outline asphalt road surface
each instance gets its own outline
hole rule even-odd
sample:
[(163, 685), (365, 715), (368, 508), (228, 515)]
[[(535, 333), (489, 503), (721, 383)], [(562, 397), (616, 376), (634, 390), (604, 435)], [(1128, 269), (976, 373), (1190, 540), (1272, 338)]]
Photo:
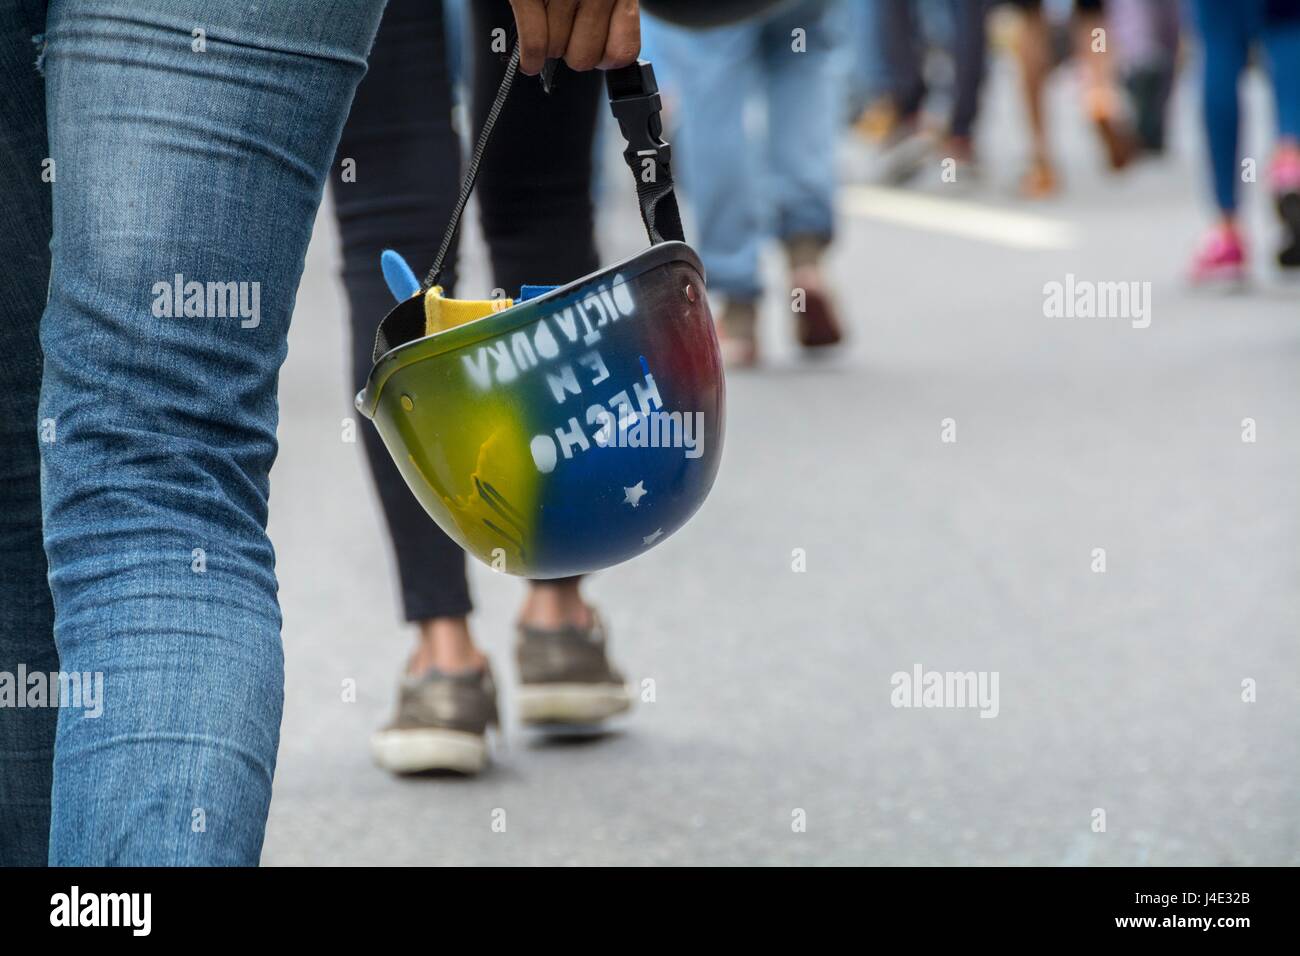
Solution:
[[(474, 566), (475, 628), (493, 657), (505, 695), (507, 733), (490, 770), (477, 779), (394, 779), (370, 764), (367, 736), (387, 718), (410, 634), (398, 618), (391, 560), (359, 446), (341, 440), (348, 404), (345, 314), (331, 213), (323, 209), (299, 298), (282, 385), (281, 456), (273, 474), (272, 521), (285, 615), (287, 704), (265, 864), (1300, 864), (1300, 548), (1300, 374), (1300, 290), (1264, 269), (1246, 293), (1195, 294), (1181, 282), (1187, 257), (1207, 218), (1199, 136), (1188, 88), (1181, 90), (1175, 156), (1116, 180), (1104, 173), (1065, 76), (1052, 93), (1067, 188), (1061, 199), (1030, 205), (1013, 197), (1026, 142), (1010, 77), (1001, 65), (988, 92), (979, 183), (940, 184), (937, 167), (909, 192), (846, 188), (841, 238), (830, 263), (853, 339), (840, 357), (812, 363), (794, 352), (779, 257), (766, 264), (775, 290), (764, 315), (767, 368), (730, 377), (727, 446), (716, 490), (691, 525), (639, 560), (595, 577), (589, 591), (611, 624), (614, 655), (638, 686), (653, 681), (654, 701), (640, 703), (620, 733), (594, 742), (545, 742), (512, 723), (512, 623), (525, 585)], [(893, 674), (921, 670), (997, 673), (996, 717), (974, 708), (895, 707)], [(1148, 318), (1054, 318), (1045, 314), (1045, 284), (1076, 281), (1150, 283)], [(602, 234), (610, 257), (644, 241), (621, 169), (610, 166)], [(1263, 186), (1246, 187), (1261, 260), (1273, 229)], [(464, 289), (488, 288), (481, 244), (471, 236)], [(1254, 129), (1262, 130), (1265, 104), (1254, 83)], [(845, 166), (861, 180), (863, 158), (848, 151)]]

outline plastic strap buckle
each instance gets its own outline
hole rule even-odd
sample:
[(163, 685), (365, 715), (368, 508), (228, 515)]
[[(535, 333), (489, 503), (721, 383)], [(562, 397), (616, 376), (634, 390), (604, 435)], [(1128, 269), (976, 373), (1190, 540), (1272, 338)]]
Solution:
[(640, 181), (649, 178), (643, 175), (644, 159), (653, 158), (656, 164), (655, 175), (651, 181), (670, 181), (671, 146), (662, 139), (661, 99), (652, 65), (644, 60), (626, 67), (607, 72), (607, 84), (612, 110), (628, 145), (624, 152), (625, 159)]
[(639, 61), (626, 67), (607, 71), (606, 78), (611, 107), (627, 145), (623, 155), (634, 176), (644, 221), (652, 242), (657, 243), (667, 239), (682, 240), (683, 236), (673, 188), (671, 168), (671, 145), (662, 139), (662, 101), (652, 65), (646, 61)]

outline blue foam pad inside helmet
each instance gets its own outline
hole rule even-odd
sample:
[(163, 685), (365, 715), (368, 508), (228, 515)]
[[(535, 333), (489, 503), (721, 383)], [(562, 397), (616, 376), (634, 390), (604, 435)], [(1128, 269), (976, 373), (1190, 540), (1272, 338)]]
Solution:
[(400, 303), (419, 292), (420, 284), (414, 273), (401, 255), (394, 250), (386, 249), (381, 256), (381, 269), (387, 285), (396, 300)]

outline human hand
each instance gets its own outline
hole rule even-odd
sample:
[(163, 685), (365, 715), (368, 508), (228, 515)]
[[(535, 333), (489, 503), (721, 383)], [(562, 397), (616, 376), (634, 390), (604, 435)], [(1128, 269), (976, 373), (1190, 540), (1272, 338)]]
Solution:
[(614, 69), (634, 62), (640, 50), (639, 0), (510, 0), (514, 14), (519, 38), (521, 72), (531, 75), (538, 74), (548, 58), (561, 59), (573, 70)]

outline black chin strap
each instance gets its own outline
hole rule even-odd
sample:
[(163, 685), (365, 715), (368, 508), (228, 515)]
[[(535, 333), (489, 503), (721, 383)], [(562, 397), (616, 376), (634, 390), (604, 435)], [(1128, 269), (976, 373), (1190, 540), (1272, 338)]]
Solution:
[(684, 235), (671, 172), (671, 146), (662, 139), (661, 100), (652, 65), (644, 60), (628, 66), (606, 72), (606, 79), (612, 112), (618, 121), (622, 134), (628, 145), (624, 152), (624, 157), (634, 175), (642, 218), (651, 243), (656, 244), (666, 241), (684, 241)]

